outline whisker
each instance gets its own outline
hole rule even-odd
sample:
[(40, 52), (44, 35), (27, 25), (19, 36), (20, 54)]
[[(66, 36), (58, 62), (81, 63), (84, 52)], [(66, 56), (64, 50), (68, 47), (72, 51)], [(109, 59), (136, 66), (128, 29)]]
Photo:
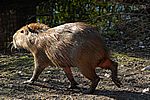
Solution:
[(13, 42), (10, 42), (7, 47), (8, 49), (12, 44), (13, 46)]
[(16, 45), (12, 42), (11, 41), (7, 47), (9, 50), (10, 48), (11, 53), (15, 51), (16, 49), (18, 52), (19, 49), (14, 46)]
[(10, 42), (7, 47), (8, 50), (9, 48), (12, 53), (12, 49), (14, 48), (13, 42)]
[(11, 51), (12, 53), (14, 48), (15, 48), (13, 43), (11, 47)]

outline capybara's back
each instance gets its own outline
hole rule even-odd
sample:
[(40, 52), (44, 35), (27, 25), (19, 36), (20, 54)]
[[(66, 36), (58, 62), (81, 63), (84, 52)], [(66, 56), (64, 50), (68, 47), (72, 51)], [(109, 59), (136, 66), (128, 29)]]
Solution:
[[(29, 82), (36, 80), (39, 75), (45, 67), (49, 66), (59, 66), (63, 68), (67, 76), (71, 83), (71, 88), (76, 88), (77, 83), (75, 81), (73, 77), (71, 72), (70, 67), (79, 67), (79, 70), (80, 68), (82, 74), (92, 82), (91, 86), (88, 92), (86, 93), (93, 93), (99, 81), (99, 77), (96, 75), (95, 70), (96, 67), (102, 67), (100, 68), (110, 69), (112, 72), (112, 79), (119, 88), (120, 86), (120, 82), (117, 78), (117, 68), (118, 64), (117, 63), (112, 61), (109, 56), (109, 52), (106, 47), (104, 42), (102, 40), (100, 32), (96, 27), (80, 22), (77, 22), (75, 23), (69, 23), (65, 24), (52, 28), (45, 26), (42, 24), (38, 29), (38, 24), (30, 24), (26, 26), (28, 31), (33, 34), (28, 35), (27, 33), (28, 37), (32, 37), (32, 43), (27, 43), (26, 46), (20, 46), (18, 47), (23, 47), (29, 49), (32, 53), (34, 55), (35, 65), (35, 69), (32, 77)], [(16, 38), (20, 31), (17, 31), (14, 36), (15, 45), (17, 45)], [(43, 27), (45, 29), (42, 29), (42, 25)], [(48, 64), (46, 63), (51, 62)], [(24, 26), (23, 29), (25, 28)]]
[[(107, 54), (109, 54), (101, 38), (100, 33), (96, 28), (86, 24), (77, 22), (78, 23), (72, 23), (66, 24), (52, 28), (46, 32), (53, 34), (47, 34), (43, 36), (49, 38), (46, 42), (47, 47), (44, 49), (47, 54), (48, 54), (50, 59), (53, 60), (54, 64), (58, 66), (82, 66), (87, 66), (87, 64), (94, 67), (103, 59), (107, 58), (109, 55)], [(44, 44), (40, 44), (42, 47), (45, 43)], [(43, 41), (45, 40), (41, 40), (39, 41)], [(52, 43), (51, 44), (51, 45), (48, 44)], [(44, 39), (43, 37), (42, 39)]]

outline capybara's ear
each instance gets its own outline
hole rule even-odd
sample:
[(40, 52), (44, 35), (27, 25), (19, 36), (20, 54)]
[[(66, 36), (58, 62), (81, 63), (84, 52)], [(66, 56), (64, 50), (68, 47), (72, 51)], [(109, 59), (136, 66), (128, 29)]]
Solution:
[(37, 30), (33, 29), (31, 28), (33, 27), (27, 26), (28, 30), (32, 33), (34, 34), (38, 34)]

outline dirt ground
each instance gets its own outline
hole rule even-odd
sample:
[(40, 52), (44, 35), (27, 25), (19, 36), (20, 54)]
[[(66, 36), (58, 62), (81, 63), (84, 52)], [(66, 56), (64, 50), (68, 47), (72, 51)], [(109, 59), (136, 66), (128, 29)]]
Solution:
[(77, 68), (72, 68), (75, 79), (80, 85), (81, 89), (80, 90), (74, 89), (69, 89), (69, 82), (61, 68), (54, 67), (50, 67), (46, 68), (40, 76), (38, 81), (33, 85), (22, 84), (22, 82), (26, 81), (27, 80), (32, 76), (33, 66), (33, 58), (31, 54), (27, 53), (17, 53), (9, 55), (0, 54), (0, 100), (56, 100), (150, 100), (150, 71), (142, 71), (140, 70), (146, 66), (150, 65), (150, 61), (149, 59), (150, 55), (149, 50), (150, 50), (148, 45), (147, 47), (141, 46), (142, 42), (132, 41), (127, 41), (126, 44), (120, 41), (115, 41), (111, 42), (111, 41), (106, 44), (111, 44), (113, 43), (115, 45), (107, 45), (111, 48), (113, 48), (112, 55), (112, 59), (118, 62), (119, 66), (118, 71), (119, 77), (123, 85), (121, 88), (117, 88), (113, 82), (111, 81), (110, 74), (111, 74), (109, 70), (105, 70), (97, 67), (96, 71), (99, 76), (101, 79), (96, 89), (95, 93), (91, 95), (88, 95), (81, 93), (85, 90), (89, 88), (90, 81), (85, 78), (80, 72)]

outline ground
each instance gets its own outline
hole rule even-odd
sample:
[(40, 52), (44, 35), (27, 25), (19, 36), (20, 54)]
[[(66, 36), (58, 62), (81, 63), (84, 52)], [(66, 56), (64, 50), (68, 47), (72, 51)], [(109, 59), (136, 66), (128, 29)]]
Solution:
[(118, 62), (119, 64), (118, 70), (118, 74), (119, 78), (123, 84), (121, 88), (117, 88), (111, 80), (110, 75), (110, 71), (99, 68), (95, 69), (97, 73), (101, 79), (96, 89), (95, 93), (91, 95), (84, 94), (81, 92), (89, 88), (90, 81), (85, 78), (76, 67), (72, 68), (75, 79), (80, 85), (81, 89), (80, 90), (74, 89), (69, 89), (69, 82), (66, 77), (62, 69), (57, 67), (50, 67), (46, 68), (40, 76), (38, 81), (33, 85), (22, 84), (22, 82), (28, 80), (32, 76), (33, 66), (33, 56), (29, 53), (16, 53), (9, 55), (0, 54), (0, 99), (5, 100), (11, 99), (30, 100), (45, 100), (49, 99), (56, 100), (108, 100), (149, 100), (150, 96), (150, 71), (141, 71), (143, 67), (150, 65), (150, 61), (149, 59), (150, 55), (149, 50), (149, 46), (147, 46), (145, 42), (137, 41), (130, 39), (125, 43), (122, 41), (115, 40), (107, 41), (106, 37), (107, 44), (112, 50), (112, 59)]

